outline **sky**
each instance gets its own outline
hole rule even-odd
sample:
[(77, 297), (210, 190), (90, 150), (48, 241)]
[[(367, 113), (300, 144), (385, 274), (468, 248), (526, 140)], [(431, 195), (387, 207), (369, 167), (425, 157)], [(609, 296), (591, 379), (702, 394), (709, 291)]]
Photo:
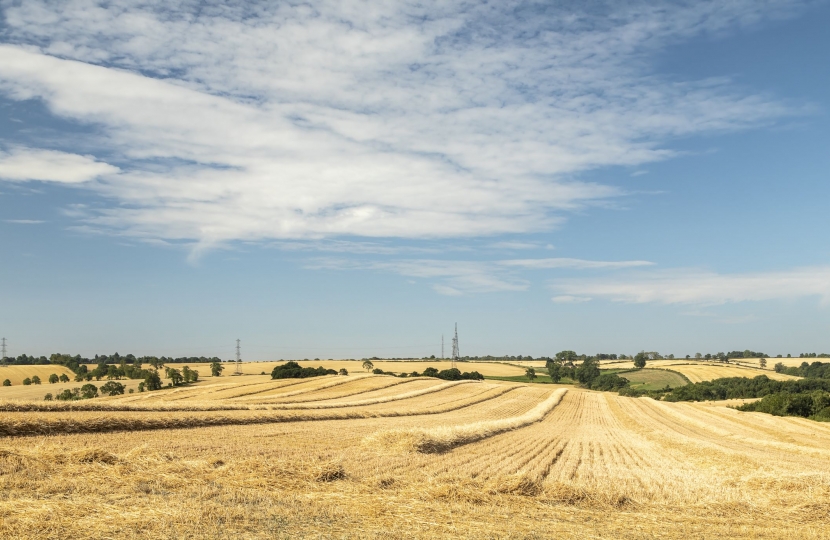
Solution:
[(447, 356), (456, 322), (461, 355), (549, 356), (560, 350), (631, 354), (644, 350), (676, 355), (750, 349), (772, 355), (830, 351), (830, 248), (828, 241), (830, 110), (830, 2), (790, 0), (555, 2), (397, 1), (243, 2), (87, 0), (0, 0), (0, 334), (8, 339), (8, 355), (54, 353), (233, 357), (236, 338), (246, 360), (440, 356), (442, 335)]

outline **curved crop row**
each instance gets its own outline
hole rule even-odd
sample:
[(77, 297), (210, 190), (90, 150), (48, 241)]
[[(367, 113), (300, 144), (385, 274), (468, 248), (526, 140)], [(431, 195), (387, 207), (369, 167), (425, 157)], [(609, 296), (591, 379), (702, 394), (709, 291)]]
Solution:
[(561, 400), (568, 390), (563, 388), (556, 391), (544, 401), (538, 404), (535, 408), (520, 416), (497, 420), (485, 421), (462, 425), (430, 428), (397, 429), (374, 434), (364, 440), (369, 444), (373, 444), (392, 449), (425, 453), (436, 453), (446, 451), (456, 446), (474, 442), (507, 431), (519, 428), (542, 420)]
[[(434, 406), (426, 409), (414, 409), (377, 411), (367, 410), (320, 412), (308, 411), (276, 411), (270, 412), (252, 411), (248, 415), (244, 409), (237, 415), (222, 415), (218, 414), (153, 417), (149, 415), (120, 416), (110, 415), (91, 418), (78, 417), (28, 414), (15, 417), (10, 415), (0, 418), (0, 437), (62, 434), (69, 433), (88, 433), (122, 431), (136, 431), (162, 429), (175, 429), (235, 425), (263, 424), (307, 421), (394, 417), (438, 414), (468, 407), (501, 396), (517, 387), (495, 387), (493, 392), (485, 392), (466, 401), (455, 400), (451, 403)], [(167, 409), (161, 409), (157, 412), (174, 412)], [(130, 412), (139, 412), (134, 409)], [(152, 412), (146, 410), (140, 412)]]

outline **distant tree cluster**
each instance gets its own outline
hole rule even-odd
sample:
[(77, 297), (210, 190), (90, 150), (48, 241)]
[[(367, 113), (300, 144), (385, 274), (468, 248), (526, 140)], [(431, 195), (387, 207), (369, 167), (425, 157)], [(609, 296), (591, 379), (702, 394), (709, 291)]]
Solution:
[(297, 362), (289, 361), (284, 364), (278, 365), (273, 368), (271, 375), (271, 379), (280, 379), (305, 378), (328, 375), (336, 375), (339, 373), (332, 369), (326, 369), (321, 366), (317, 368), (305, 367), (301, 367)]
[(796, 367), (795, 366), (789, 367), (780, 362), (775, 364), (774, 369), (776, 372), (795, 376), (814, 378), (830, 379), (830, 362), (821, 362), (817, 361), (808, 364), (807, 362), (802, 362), (800, 366)]
[(766, 395), (761, 400), (741, 405), (736, 409), (744, 411), (762, 412), (779, 416), (797, 416), (822, 421), (830, 421), (830, 393), (819, 390), (801, 393), (779, 392)]

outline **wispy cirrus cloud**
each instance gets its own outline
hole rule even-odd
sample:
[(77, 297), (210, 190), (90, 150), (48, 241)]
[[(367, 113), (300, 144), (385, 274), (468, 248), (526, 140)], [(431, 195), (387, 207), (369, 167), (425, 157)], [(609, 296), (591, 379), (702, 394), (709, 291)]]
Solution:
[(639, 260), (625, 261), (601, 261), (570, 258), (542, 258), (538, 259), (525, 259), (503, 260), (497, 263), (504, 266), (531, 269), (610, 269), (633, 268), (655, 265), (653, 262)]
[(557, 279), (550, 286), (561, 297), (584, 297), (628, 303), (644, 303), (710, 305), (752, 301), (779, 300), (791, 300), (807, 297), (816, 297), (826, 304), (830, 301), (830, 266), (815, 266), (782, 271), (726, 274), (684, 269), (660, 270), (631, 275), (590, 278)]
[[(695, 2), (674, 4), (638, 2), (561, 6), (524, 2), (499, 4), (452, 1), (434, 5), (418, 2), (366, 3), (322, 1), (297, 4), (245, 2), (168, 3), (82, 0), (60, 1), (3, 2), (5, 44), (0, 46), (0, 92), (13, 99), (41, 99), (56, 116), (97, 128), (84, 144), (116, 159), (122, 172), (106, 171), (89, 187), (115, 203), (83, 218), (88, 226), (147, 238), (193, 242), (201, 249), (236, 240), (316, 239), (340, 236), (445, 238), (545, 231), (560, 224), (567, 212), (624, 195), (619, 188), (573, 179), (581, 171), (614, 165), (634, 166), (671, 158), (673, 137), (750, 128), (794, 112), (774, 99), (732, 88), (728, 80), (678, 81), (657, 77), (649, 66), (649, 54), (672, 42), (786, 16), (805, 4), (796, 0)], [(91, 163), (77, 162), (61, 178), (89, 178)]]
[[(515, 261), (486, 261), (419, 259), (407, 259), (376, 261), (361, 261), (352, 259), (332, 258), (321, 258), (307, 265), (310, 269), (351, 270), (368, 270), (388, 272), (408, 277), (425, 279), (430, 283), (433, 289), (442, 294), (455, 295), (477, 293), (527, 290), (531, 283), (517, 271), (533, 266), (505, 264)], [(625, 261), (616, 263), (575, 259), (565, 259), (569, 264), (560, 266), (540, 266), (536, 268), (590, 269), (609, 269), (626, 268)], [(572, 296), (559, 301), (580, 301), (577, 297)], [(553, 259), (540, 259), (540, 261), (550, 261)]]

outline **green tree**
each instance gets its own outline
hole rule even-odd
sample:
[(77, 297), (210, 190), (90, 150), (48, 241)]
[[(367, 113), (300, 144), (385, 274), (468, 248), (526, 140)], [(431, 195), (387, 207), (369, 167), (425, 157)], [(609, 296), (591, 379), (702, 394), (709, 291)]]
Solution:
[(61, 374), (59, 377), (60, 382), (65, 382), (63, 383), (69, 382), (70, 379), (69, 378), (66, 374)]
[(58, 375), (53, 373), (49, 376), (48, 380), (50, 384), (55, 384), (60, 381)]
[(759, 360), (759, 364), (761, 368), (766, 368), (767, 364), (767, 362), (766, 358), (760, 358)]
[(2, 384), (2, 386), (6, 387), (8, 386), (12, 386), (11, 382), (9, 379), (5, 379)]
[(369, 360), (364, 360), (362, 364), (363, 369), (364, 369), (368, 372), (373, 370), (374, 368), (374, 364)]
[(537, 376), (534, 368), (532, 367), (527, 367), (526, 370), (526, 376), (530, 382), (531, 382), (537, 378)]
[(224, 369), (224, 366), (219, 362), (214, 361), (210, 365), (211, 373), (213, 377), (219, 377)]
[(52, 401), (53, 399), (53, 395), (50, 393), (46, 393), (44, 397), (44, 400), (48, 401)]
[(40, 377), (38, 375), (34, 375), (31, 380), (32, 384), (38, 385), (42, 384)]
[(564, 364), (569, 363), (573, 363), (578, 357), (577, 353), (573, 351), (569, 350), (565, 350), (557, 353), (554, 358)]
[(591, 383), (600, 375), (599, 362), (595, 357), (586, 357), (577, 369), (575, 374), (577, 379), (583, 386), (590, 387)]
[(102, 394), (111, 396), (120, 395), (124, 394), (125, 390), (125, 386), (118, 382), (110, 381), (99, 387)]
[(635, 355), (634, 360), (634, 364), (635, 368), (641, 369), (645, 367), (648, 358), (648, 354), (642, 351)]
[(89, 383), (82, 386), (80, 390), (81, 397), (84, 399), (90, 399), (98, 397), (98, 388), (93, 384)]
[(545, 363), (552, 382), (559, 383), (562, 377), (562, 362), (558, 360), (550, 360)]
[(182, 374), (178, 369), (167, 367), (166, 370), (166, 374), (167, 378), (171, 379), (173, 386), (177, 386), (181, 384), (183, 380)]
[(147, 390), (150, 391), (158, 390), (162, 388), (162, 382), (160, 377), (157, 372), (151, 372), (145, 379), (144, 383)]
[(145, 391), (145, 382), (140, 382), (138, 385), (138, 390), (140, 393)]
[(23, 385), (30, 385), (32, 384), (32, 380), (29, 378), (24, 378), (22, 382)]

